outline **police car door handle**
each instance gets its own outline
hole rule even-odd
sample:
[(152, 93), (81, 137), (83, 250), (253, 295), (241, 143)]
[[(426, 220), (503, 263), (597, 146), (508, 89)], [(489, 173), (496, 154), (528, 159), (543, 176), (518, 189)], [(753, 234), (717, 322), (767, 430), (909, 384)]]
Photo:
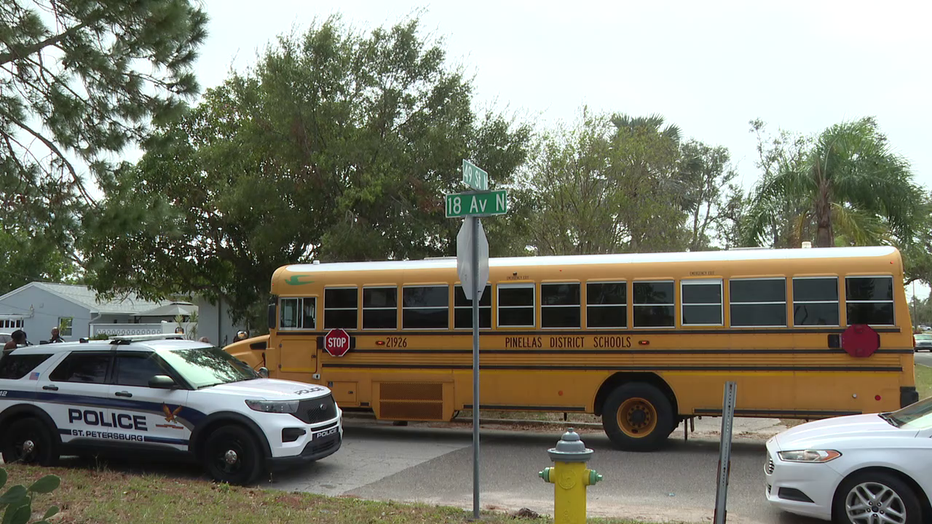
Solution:
[(43, 390), (58, 391), (59, 389), (57, 386), (53, 385), (46, 385), (42, 387)]
[(127, 397), (132, 397), (132, 395), (130, 392), (126, 391), (119, 391), (115, 393), (116, 396)]

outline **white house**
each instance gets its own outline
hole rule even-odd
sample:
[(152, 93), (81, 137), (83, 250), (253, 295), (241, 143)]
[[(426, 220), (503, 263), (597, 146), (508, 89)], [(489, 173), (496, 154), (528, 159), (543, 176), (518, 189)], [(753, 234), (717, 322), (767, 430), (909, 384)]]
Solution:
[(37, 282), (33, 282), (0, 296), (0, 331), (9, 332), (19, 328), (25, 330), (31, 342), (36, 343), (49, 338), (52, 327), (63, 326), (61, 335), (66, 341), (92, 337), (99, 334), (122, 335), (173, 333), (178, 326), (174, 319), (180, 314), (183, 318), (182, 326), (190, 337), (195, 335), (197, 326), (188, 320), (197, 314), (197, 305), (185, 302), (151, 302), (133, 295), (118, 299), (98, 301), (96, 292), (84, 286)]
[(220, 299), (215, 305), (202, 297), (196, 297), (194, 301), (198, 309), (198, 335), (207, 337), (213, 343), (222, 347), (232, 342), (236, 332), (245, 328), (233, 322), (229, 313), (229, 307)]

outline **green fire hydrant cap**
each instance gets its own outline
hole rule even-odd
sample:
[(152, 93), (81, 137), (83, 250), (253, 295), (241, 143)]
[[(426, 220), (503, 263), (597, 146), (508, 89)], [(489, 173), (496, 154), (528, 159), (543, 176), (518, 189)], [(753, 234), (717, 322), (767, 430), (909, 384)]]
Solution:
[(548, 453), (552, 461), (557, 462), (587, 462), (593, 453), (593, 450), (586, 448), (579, 436), (572, 428), (568, 428), (567, 432), (563, 434), (561, 439), (554, 448), (549, 449)]

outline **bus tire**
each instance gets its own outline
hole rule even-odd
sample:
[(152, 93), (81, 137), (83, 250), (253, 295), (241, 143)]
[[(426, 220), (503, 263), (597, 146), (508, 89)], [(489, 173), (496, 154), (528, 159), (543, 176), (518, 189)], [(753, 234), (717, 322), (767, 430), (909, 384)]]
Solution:
[(620, 386), (610, 393), (605, 402), (602, 415), (605, 433), (617, 449), (625, 451), (651, 451), (660, 447), (666, 440), (674, 427), (674, 416), (670, 400), (657, 388), (649, 384), (641, 382), (630, 382)]

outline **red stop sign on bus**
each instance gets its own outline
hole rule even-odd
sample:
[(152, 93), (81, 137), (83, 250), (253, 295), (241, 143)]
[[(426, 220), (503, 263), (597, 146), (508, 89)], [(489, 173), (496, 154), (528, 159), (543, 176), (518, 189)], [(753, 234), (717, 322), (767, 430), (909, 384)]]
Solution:
[(332, 329), (323, 337), (324, 350), (333, 357), (342, 357), (349, 351), (351, 343), (351, 337), (344, 329)]

